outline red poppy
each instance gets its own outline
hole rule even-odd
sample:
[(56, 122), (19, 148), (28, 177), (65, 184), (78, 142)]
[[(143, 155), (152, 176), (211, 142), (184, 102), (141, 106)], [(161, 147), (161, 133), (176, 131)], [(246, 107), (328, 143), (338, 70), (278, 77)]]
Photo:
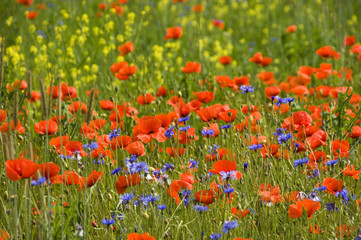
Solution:
[(39, 101), (41, 98), (41, 94), (40, 92), (32, 91), (31, 92), (30, 98), (29, 102), (32, 103), (36, 101)]
[(87, 189), (88, 188), (92, 186), (98, 181), (100, 181), (102, 176), (103, 176), (103, 172), (99, 171), (93, 170), (91, 174), (87, 177), (83, 178), (81, 182), (80, 181), (79, 191), (84, 190), (86, 185)]
[(128, 65), (126, 61), (121, 61), (123, 62), (115, 63), (110, 67), (111, 72), (114, 74), (118, 72), (119, 72), (119, 70)]
[[(60, 168), (57, 164), (50, 162), (46, 163), (44, 163), (38, 164), (38, 169), (41, 176), (46, 177), (46, 178), (51, 180), (52, 181), (58, 174), (60, 170)], [(34, 178), (36, 178), (37, 177), (35, 173), (33, 177)]]
[[(83, 149), (83, 144), (81, 142), (77, 141), (70, 141), (64, 145), (66, 152), (67, 157), (68, 155), (73, 156), (74, 154), (78, 154), (83, 157), (87, 155), (85, 151)], [(64, 153), (63, 155), (65, 155)]]
[(202, 4), (198, 4), (192, 7), (193, 12), (202, 12), (203, 10), (203, 5)]
[(337, 60), (339, 59), (341, 55), (337, 51), (333, 50), (331, 46), (326, 46), (322, 47), (317, 50), (316, 49), (316, 54), (317, 54), (323, 58), (324, 59), (329, 58), (333, 58)]
[(261, 184), (259, 188), (259, 195), (262, 197), (261, 200), (267, 202), (278, 203), (282, 201), (283, 200), (284, 202), (284, 200), (280, 194), (280, 188), (278, 185), (273, 188), (272, 187), (270, 184)]
[(290, 205), (288, 212), (290, 218), (297, 218), (302, 217), (302, 212), (304, 207), (306, 211), (308, 218), (312, 218), (313, 213), (315, 213), (319, 208), (320, 210), (320, 202), (314, 202), (313, 200), (309, 199), (304, 199), (306, 200), (299, 201), (295, 204)]
[(224, 105), (219, 104), (215, 104), (215, 105), (205, 108), (201, 109), (197, 111), (198, 116), (200, 117), (202, 121), (207, 122), (218, 118), (221, 112), (224, 112), (230, 110), (229, 106), (228, 104)]
[(212, 190), (201, 190), (195, 193), (195, 197), (196, 201), (200, 202), (201, 203), (206, 204), (208, 205), (213, 203), (214, 201), (215, 196)]
[(297, 26), (295, 25), (291, 25), (287, 27), (285, 31), (288, 33), (296, 32), (297, 28)]
[(361, 172), (361, 171), (356, 171), (354, 165), (351, 165), (351, 166), (348, 164), (346, 169), (341, 171), (345, 174), (344, 175), (353, 177), (354, 179), (358, 180), (359, 178), (358, 174), (360, 174)]
[(141, 156), (143, 156), (145, 153), (145, 148), (142, 142), (140, 141), (137, 141), (133, 142), (129, 144), (125, 147), (125, 150), (132, 155)]
[(343, 181), (342, 180), (338, 180), (334, 178), (328, 177), (329, 178), (325, 178), (323, 182), (323, 186), (326, 186), (326, 192), (333, 194), (342, 190), (343, 185)]
[(266, 66), (272, 63), (272, 58), (268, 57), (263, 57), (261, 52), (256, 52), (258, 53), (255, 53), (253, 57), (249, 59), (250, 62), (254, 62), (254, 63), (262, 66)]
[(0, 110), (0, 122), (2, 122), (6, 120), (7, 116), (7, 114), (5, 110), (1, 109)]
[(344, 42), (345, 46), (349, 46), (353, 45), (356, 41), (356, 37), (354, 36), (346, 36), (344, 40)]
[(80, 113), (86, 114), (87, 112), (87, 105), (79, 101), (74, 101), (76, 102), (71, 103), (68, 107), (69, 112), (73, 114), (74, 114), (80, 110), (82, 112)]
[(361, 54), (361, 44), (354, 44), (350, 50), (349, 51), (350, 53)]
[(211, 125), (207, 128), (205, 127), (204, 126), (203, 131), (209, 131), (209, 130), (213, 131), (213, 134), (209, 135), (205, 135), (205, 137), (217, 137), (219, 134), (219, 128), (218, 123), (212, 123), (214, 124), (209, 124)]
[(156, 98), (151, 95), (153, 94), (148, 93), (144, 95), (139, 95), (136, 100), (139, 104), (143, 105), (152, 103)]
[(233, 59), (231, 58), (233, 57), (227, 56), (223, 56), (219, 58), (220, 63), (223, 65), (227, 65), (231, 63)]
[(44, 120), (34, 124), (34, 131), (39, 134), (44, 135), (49, 134), (47, 135), (52, 135), (57, 132), (58, 128), (58, 123), (52, 120)]
[(219, 114), (219, 119), (220, 119), (227, 123), (233, 122), (236, 118), (238, 110), (236, 109), (229, 109), (231, 110), (224, 111)]
[(219, 175), (221, 175), (224, 173), (232, 173), (232, 176), (230, 177), (234, 177), (237, 179), (241, 179), (242, 177), (242, 173), (237, 171), (236, 172), (237, 166), (235, 161), (225, 160), (219, 160), (213, 164), (213, 169), (210, 169), (209, 172)]
[(28, 86), (26, 81), (22, 80), (17, 80), (12, 84), (7, 84), (7, 88), (10, 93), (12, 91), (16, 89), (22, 90), (21, 91), (26, 89), (27, 87)]
[(185, 73), (198, 73), (198, 75), (201, 71), (201, 64), (196, 62), (187, 62), (185, 67), (181, 68), (181, 70)]
[(134, 47), (132, 42), (130, 41), (128, 42), (127, 42), (123, 45), (118, 47), (118, 51), (119, 51), (121, 56), (125, 56), (126, 55), (130, 52), (133, 52), (134, 51)]
[(156, 238), (152, 236), (150, 236), (147, 232), (142, 234), (136, 233), (132, 233), (127, 235), (127, 240), (155, 240)]
[(37, 17), (38, 13), (35, 11), (30, 11), (29, 13), (28, 11), (27, 18), (30, 19), (35, 19)]
[(106, 110), (113, 110), (115, 107), (112, 101), (108, 100), (104, 100), (99, 102), (101, 109)]
[(158, 97), (162, 96), (164, 97), (168, 95), (168, 90), (164, 87), (166, 86), (162, 86), (158, 88), (156, 95)]
[(124, 148), (128, 146), (132, 141), (132, 138), (131, 137), (126, 135), (121, 135), (123, 136), (117, 136), (116, 139), (115, 139), (111, 142), (111, 146), (112, 150), (115, 150), (117, 148)]
[(292, 117), (293, 123), (293, 127), (298, 131), (303, 131), (303, 128), (311, 125), (312, 123), (312, 119), (310, 115), (307, 112), (303, 111), (298, 111), (294, 113)]
[(137, 185), (140, 181), (140, 176), (136, 173), (134, 173), (134, 174), (126, 176), (120, 176), (119, 175), (118, 180), (115, 185), (115, 186), (117, 190), (118, 194), (122, 194), (126, 191), (127, 187), (133, 186)]
[(129, 77), (135, 74), (138, 69), (137, 67), (133, 65), (129, 65), (129, 67), (126, 63), (126, 65), (119, 69), (118, 74), (117, 72), (116, 77), (120, 80), (125, 80), (129, 79)]
[(23, 5), (26, 6), (30, 6), (33, 2), (33, 0), (17, 0), (18, 3)]
[(342, 157), (348, 158), (349, 156), (349, 151), (350, 147), (348, 142), (345, 139), (341, 141), (340, 140), (336, 140), (332, 142), (332, 150), (335, 157), (341, 156)]
[(192, 184), (186, 181), (178, 180), (174, 180), (170, 185), (168, 189), (167, 190), (167, 194), (171, 196), (171, 197), (175, 199), (177, 206), (181, 201), (181, 200), (178, 193), (181, 189), (185, 189), (186, 188), (192, 190), (190, 189), (194, 189), (193, 188)]
[(271, 97), (273, 97), (278, 96), (281, 92), (281, 91), (280, 87), (276, 86), (269, 86), (271, 87), (266, 87), (265, 89), (265, 93), (267, 97), (267, 98), (271, 99)]
[(156, 117), (150, 116), (146, 116), (148, 117), (143, 117), (138, 125), (136, 125), (133, 129), (134, 135), (133, 133), (133, 138), (136, 138), (140, 140), (144, 143), (149, 143), (154, 139), (155, 139), (160, 142), (164, 142), (166, 140), (165, 133), (165, 129), (161, 127), (161, 121)]
[(24, 159), (21, 158), (17, 159), (7, 160), (5, 163), (5, 169), (7, 176), (10, 180), (15, 181), (19, 180), (22, 178), (29, 178), (35, 174), (38, 169), (38, 165), (32, 161), (28, 159)]
[(172, 27), (167, 29), (167, 34), (165, 36), (164, 40), (173, 39), (179, 39), (182, 35), (183, 31), (182, 33), (182, 28), (177, 26), (178, 27)]
[(106, 3), (99, 3), (98, 7), (100, 11), (101, 10), (105, 10), (106, 8)]
[[(16, 130), (21, 134), (25, 132), (25, 129), (22, 125), (18, 119), (18, 121), (17, 126), (16, 124), (16, 128), (14, 122), (12, 119), (10, 122), (11, 127), (13, 131)], [(9, 131), (8, 127), (8, 122), (3, 122), (0, 127), (0, 132), (7, 132)]]
[(212, 91), (210, 92), (207, 91), (203, 92), (199, 92), (195, 93), (197, 94), (197, 100), (203, 103), (207, 103), (213, 100), (214, 98), (214, 92)]
[(81, 176), (80, 176), (75, 172), (71, 170), (67, 170), (69, 171), (65, 171), (62, 175), (57, 175), (52, 183), (54, 184), (58, 184), (62, 183), (65, 185), (80, 185), (83, 181)]
[(350, 133), (348, 133), (348, 137), (355, 138), (360, 138), (361, 136), (361, 127), (357, 126), (353, 126)]
[(177, 156), (179, 157), (183, 155), (186, 151), (186, 149), (184, 148), (179, 148), (181, 147), (176, 148), (172, 147), (174, 148), (167, 148), (166, 151), (170, 156), (171, 157)]
[(250, 79), (246, 76), (243, 76), (239, 77), (234, 77), (233, 82), (234, 80), (234, 82), (237, 86), (241, 86), (243, 85), (248, 86), (249, 84)]
[(67, 135), (63, 136), (61, 136), (53, 138), (50, 140), (49, 145), (54, 146), (56, 148), (60, 147), (60, 145), (66, 145), (69, 141), (69, 136)]
[(212, 20), (212, 24), (216, 27), (220, 29), (224, 29), (224, 22), (222, 20), (216, 19), (214, 20)]
[(248, 209), (243, 211), (240, 209), (233, 207), (232, 206), (231, 211), (232, 215), (236, 216), (238, 219), (242, 219), (250, 213), (250, 209), (249, 211)]

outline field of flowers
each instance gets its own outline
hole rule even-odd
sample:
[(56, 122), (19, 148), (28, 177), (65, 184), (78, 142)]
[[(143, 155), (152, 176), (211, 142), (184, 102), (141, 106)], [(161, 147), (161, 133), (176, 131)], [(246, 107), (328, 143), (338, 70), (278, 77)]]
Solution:
[(0, 240), (12, 239), (234, 239), (361, 239), (361, 187), (360, 183), (361, 93), (361, 0), (90, 0), (0, 0), (0, 139), (1, 143), (0, 186)]

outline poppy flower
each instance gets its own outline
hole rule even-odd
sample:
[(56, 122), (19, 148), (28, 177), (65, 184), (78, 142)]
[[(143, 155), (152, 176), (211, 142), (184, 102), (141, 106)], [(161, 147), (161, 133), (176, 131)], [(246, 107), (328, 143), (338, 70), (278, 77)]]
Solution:
[(33, 2), (33, 0), (17, 0), (18, 3), (23, 5), (26, 6), (30, 6)]
[(272, 58), (268, 57), (263, 57), (262, 53), (260, 52), (258, 52), (254, 54), (252, 58), (249, 59), (249, 61), (261, 66), (266, 66), (272, 63)]
[(101, 109), (106, 110), (113, 110), (115, 107), (112, 101), (108, 100), (104, 100), (99, 102)]
[(179, 156), (179, 157), (183, 155), (184, 153), (185, 155), (186, 149), (184, 148), (179, 148), (181, 147), (176, 148), (172, 147), (174, 148), (166, 148), (166, 152), (171, 156), (169, 157)]
[(115, 63), (110, 67), (111, 72), (114, 74), (118, 72), (119, 72), (119, 70), (128, 65), (126, 61), (121, 61), (123, 62)]
[(347, 158), (349, 157), (349, 149), (350, 147), (348, 142), (345, 139), (341, 141), (340, 140), (336, 140), (332, 142), (332, 148), (333, 154), (337, 157), (339, 156)]
[(234, 80), (234, 84), (238, 85), (236, 86), (241, 86), (243, 85), (248, 86), (249, 84), (250, 79), (246, 76), (242, 76), (240, 77), (234, 77), (233, 82)]
[(196, 62), (187, 62), (185, 67), (181, 68), (181, 69), (183, 72), (188, 74), (189, 73), (198, 73), (198, 75), (201, 71), (201, 64)]
[[(46, 163), (44, 163), (38, 164), (38, 168), (39, 172), (42, 177), (46, 177), (48, 179), (53, 180), (58, 174), (60, 170), (60, 168), (57, 164), (50, 162)], [(34, 178), (36, 178), (37, 177), (35, 173), (33, 177)]]
[(29, 13), (28, 11), (27, 18), (30, 19), (35, 19), (37, 17), (38, 13), (35, 11), (30, 11)]
[(344, 45), (347, 46), (352, 46), (356, 41), (356, 37), (354, 36), (346, 36), (344, 40)]
[(131, 137), (126, 135), (121, 135), (123, 136), (117, 136), (113, 141), (112, 139), (111, 146), (111, 147), (113, 151), (117, 148), (124, 148), (128, 146), (132, 141), (132, 139)]
[(326, 192), (333, 194), (342, 190), (343, 185), (343, 181), (342, 180), (338, 180), (334, 178), (328, 177), (329, 178), (325, 178), (323, 182), (323, 186), (326, 186)]
[(207, 91), (203, 92), (199, 92), (195, 93), (197, 94), (197, 100), (203, 103), (207, 103), (213, 100), (214, 98), (214, 92), (212, 91), (210, 92)]
[(182, 33), (182, 28), (177, 26), (178, 27), (172, 27), (167, 29), (167, 34), (165, 36), (164, 40), (174, 39), (178, 39), (182, 36), (183, 32)]
[(152, 103), (156, 98), (151, 95), (153, 94), (148, 93), (144, 95), (139, 95), (136, 100), (139, 104), (143, 105)]
[(4, 230), (2, 229), (1, 231), (0, 240), (10, 239), (10, 235)]
[(67, 170), (69, 171), (65, 171), (62, 175), (57, 175), (52, 183), (55, 184), (59, 184), (61, 183), (65, 185), (80, 185), (83, 181), (81, 176), (80, 176), (75, 172), (71, 170)]
[(116, 77), (120, 80), (125, 80), (129, 79), (129, 77), (135, 74), (138, 69), (136, 66), (132, 65), (126, 65), (122, 67), (121, 67), (116, 75)]
[(12, 84), (7, 84), (7, 88), (10, 93), (12, 91), (16, 89), (22, 90), (21, 91), (26, 89), (28, 86), (27, 82), (23, 80), (17, 80)]
[(360, 138), (361, 136), (361, 127), (357, 126), (353, 126), (350, 133), (348, 133), (348, 137), (355, 138)]
[(36, 101), (39, 101), (41, 98), (41, 94), (40, 92), (32, 91), (31, 92), (30, 98), (29, 102), (32, 103)]
[(198, 116), (200, 117), (203, 122), (207, 122), (218, 118), (220, 113), (223, 112), (230, 110), (229, 106), (228, 104), (224, 105), (219, 104), (215, 104), (206, 108), (201, 109), (197, 111)]
[(238, 219), (242, 219), (250, 213), (250, 209), (249, 211), (248, 209), (243, 211), (240, 209), (233, 207), (232, 206), (231, 211), (232, 215), (236, 216)]
[(179, 144), (188, 144), (192, 141), (195, 141), (199, 139), (197, 135), (195, 133), (195, 128), (191, 128), (186, 131), (184, 131), (180, 133), (178, 131), (178, 136)]
[(7, 176), (10, 180), (15, 181), (19, 180), (22, 178), (29, 178), (35, 174), (38, 169), (38, 165), (32, 161), (28, 159), (24, 159), (21, 158), (17, 159), (7, 160), (5, 163), (5, 171), (7, 175)]
[(74, 114), (79, 111), (81, 111), (81, 113), (86, 114), (87, 112), (87, 105), (79, 101), (76, 101), (72, 103), (68, 106), (68, 111), (72, 114)]
[(225, 160), (219, 160), (213, 164), (213, 169), (210, 169), (209, 172), (219, 175), (222, 177), (222, 180), (231, 179), (241, 179), (242, 177), (242, 173), (237, 171), (236, 172), (237, 166), (235, 161)]
[[(219, 128), (218, 123), (212, 123), (214, 124), (210, 124), (210, 126), (208, 128), (206, 127), (203, 128), (202, 133), (207, 133), (203, 135), (206, 137), (217, 137), (219, 134)], [(211, 130), (211, 134), (206, 134), (210, 132)]]
[(195, 193), (195, 197), (196, 201), (207, 205), (212, 204), (214, 201), (215, 196), (212, 190), (201, 190)]
[(361, 44), (354, 44), (350, 50), (349, 51), (350, 53), (361, 54)]
[(150, 143), (153, 139), (153, 138), (160, 142), (164, 142), (166, 140), (165, 133), (165, 129), (161, 127), (161, 123), (162, 123), (158, 118), (151, 116), (147, 116), (149, 117), (144, 118), (140, 123), (133, 128), (134, 136), (136, 138), (140, 140), (144, 143)]
[(122, 194), (126, 191), (127, 187), (133, 186), (137, 185), (140, 181), (140, 176), (136, 173), (134, 173), (134, 174), (126, 176), (120, 176), (119, 175), (118, 180), (115, 184), (116, 189), (118, 193), (118, 194)]
[(0, 122), (2, 122), (6, 120), (7, 116), (7, 114), (5, 110), (1, 109), (0, 110)]
[(360, 174), (361, 172), (361, 171), (356, 171), (354, 165), (351, 165), (351, 166), (348, 164), (346, 169), (341, 171), (345, 174), (344, 175), (348, 176), (352, 176), (354, 179), (358, 180), (359, 178), (358, 174)]
[(143, 156), (145, 153), (145, 148), (142, 142), (140, 141), (136, 141), (129, 144), (125, 147), (125, 150), (128, 151), (129, 154), (139, 156)]
[[(81, 142), (77, 141), (70, 141), (64, 145), (66, 152), (67, 157), (68, 155), (72, 156), (76, 154), (78, 154), (83, 157), (87, 155), (85, 151), (83, 149), (83, 144)], [(65, 155), (64, 153), (63, 155)]]
[(310, 115), (307, 112), (303, 111), (298, 111), (294, 113), (292, 117), (293, 123), (294, 130), (295, 129), (299, 131), (303, 131), (303, 128), (311, 125), (312, 123), (312, 119)]
[(150, 236), (147, 232), (142, 234), (136, 233), (132, 233), (127, 235), (127, 240), (155, 240), (156, 238), (152, 236)]
[(121, 56), (125, 56), (126, 55), (130, 52), (133, 52), (134, 51), (134, 47), (132, 42), (130, 41), (128, 42), (127, 42), (123, 45), (118, 47), (118, 51), (119, 51)]
[(99, 3), (98, 7), (100, 11), (101, 10), (105, 10), (106, 8), (106, 3), (102, 2), (104, 3)]
[(269, 86), (271, 87), (266, 87), (265, 89), (265, 93), (267, 97), (267, 98), (271, 99), (271, 97), (273, 97), (278, 96), (281, 92), (281, 91), (280, 87), (276, 86)]
[(272, 188), (273, 187), (269, 184), (261, 184), (258, 192), (261, 197), (262, 197), (261, 200), (267, 202), (278, 203), (284, 200), (280, 194), (280, 187), (277, 185), (276, 187)]
[(100, 181), (102, 176), (103, 176), (103, 172), (99, 171), (93, 170), (91, 174), (87, 177), (83, 178), (81, 182), (80, 181), (79, 191), (84, 190), (86, 185), (87, 189), (88, 188), (92, 186), (98, 181)]
[(229, 109), (231, 110), (224, 111), (219, 114), (219, 119), (220, 119), (227, 123), (233, 122), (236, 118), (238, 110), (236, 109)]
[(69, 136), (67, 135), (63, 136), (61, 136), (53, 138), (50, 140), (49, 145), (52, 146), (56, 148), (60, 147), (60, 145), (66, 145), (69, 141)]
[(44, 135), (49, 134), (47, 135), (52, 135), (57, 132), (58, 128), (58, 123), (52, 120), (44, 120), (34, 124), (34, 131), (39, 134)]
[(316, 54), (320, 56), (324, 59), (329, 58), (333, 58), (337, 60), (339, 59), (341, 55), (337, 51), (333, 50), (331, 46), (325, 46), (323, 47), (322, 47), (317, 50), (316, 49)]
[(203, 10), (203, 5), (202, 4), (198, 4), (192, 7), (193, 12), (202, 12)]
[(186, 182), (188, 181), (177, 180), (173, 180), (168, 189), (167, 190), (167, 194), (171, 196), (171, 197), (175, 199), (176, 204), (177, 204), (178, 206), (181, 201), (180, 197), (178, 193), (181, 189), (189, 189), (189, 190), (193, 189), (192, 183)]
[(233, 59), (232, 57), (228, 56), (223, 56), (219, 58), (220, 63), (223, 65), (227, 65), (231, 63)]
[(158, 97), (162, 96), (164, 97), (168, 95), (168, 90), (164, 87), (166, 86), (162, 86), (158, 88), (156, 95)]
[[(25, 132), (25, 128), (22, 125), (18, 119), (18, 122), (16, 126), (15, 125), (13, 120), (11, 120), (10, 123), (11, 127), (13, 131), (16, 130), (21, 134)], [(0, 132), (8, 132), (9, 130), (8, 122), (3, 122), (0, 127)]]
[(297, 28), (297, 26), (295, 25), (291, 25), (287, 27), (285, 31), (287, 32), (285, 33), (289, 33), (296, 32)]
[(299, 201), (294, 204), (290, 205), (288, 212), (290, 218), (297, 218), (302, 217), (302, 214), (303, 208), (306, 210), (308, 218), (312, 218), (313, 213), (315, 213), (319, 208), (320, 210), (320, 202), (314, 202), (313, 200), (309, 199), (304, 199), (306, 200)]
[(224, 30), (224, 22), (222, 20), (216, 19), (214, 20), (212, 20), (212, 24), (216, 27), (222, 30), (223, 28)]

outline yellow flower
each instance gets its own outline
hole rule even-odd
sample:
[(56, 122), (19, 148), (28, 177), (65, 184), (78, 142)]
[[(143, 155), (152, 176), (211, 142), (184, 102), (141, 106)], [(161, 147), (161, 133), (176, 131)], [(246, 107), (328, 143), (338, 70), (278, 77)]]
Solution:
[(13, 16), (10, 16), (6, 21), (6, 25), (9, 26), (12, 24), (13, 20)]

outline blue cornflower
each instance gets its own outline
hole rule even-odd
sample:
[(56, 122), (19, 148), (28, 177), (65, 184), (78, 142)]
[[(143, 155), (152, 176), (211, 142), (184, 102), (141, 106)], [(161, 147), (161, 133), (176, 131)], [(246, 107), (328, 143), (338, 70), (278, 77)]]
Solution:
[(229, 180), (235, 180), (236, 178), (236, 173), (235, 171), (231, 171), (225, 172), (226, 171), (222, 171), (220, 172), (221, 178), (224, 181), (231, 179)]
[(318, 202), (316, 201), (320, 202), (322, 200), (317, 196), (317, 192), (314, 191), (312, 192), (308, 195), (308, 199), (310, 199), (314, 201), (314, 202)]
[(109, 137), (111, 141), (117, 137), (118, 136), (120, 136), (120, 129), (114, 129), (113, 132), (109, 133)]
[(232, 188), (229, 184), (226, 186), (227, 185), (223, 186), (222, 187), (224, 192), (228, 194), (232, 193), (233, 191), (234, 193), (234, 188)]
[(208, 129), (210, 130), (203, 129), (201, 132), (203, 136), (211, 136), (216, 132), (212, 129)]
[(178, 122), (183, 123), (184, 123), (189, 120), (189, 116), (187, 116), (183, 118), (179, 118), (178, 121)]
[(153, 173), (154, 176), (159, 179), (160, 177), (161, 171), (159, 170), (154, 170)]
[(218, 155), (218, 149), (221, 147), (219, 145), (215, 144), (214, 144), (210, 146), (210, 150), (208, 150), (208, 153), (211, 153), (212, 156), (217, 155)]
[(104, 164), (104, 160), (97, 160), (97, 159), (92, 162), (95, 164)]
[(194, 205), (195, 210), (200, 212), (207, 211), (209, 210), (208, 206), (204, 206), (196, 204), (197, 205)]
[(287, 141), (287, 140), (292, 138), (292, 134), (290, 133), (286, 134), (282, 134), (277, 137), (278, 143), (281, 144)]
[(221, 129), (227, 129), (232, 127), (232, 125), (230, 124), (225, 124), (227, 125), (223, 125), (222, 124)]
[(181, 132), (186, 131), (188, 131), (191, 127), (192, 126), (188, 125), (184, 127), (180, 127), (179, 129)]
[(83, 144), (83, 148), (87, 150), (90, 150), (91, 151), (98, 148), (99, 146), (97, 142), (92, 142), (89, 144)]
[(42, 184), (46, 182), (47, 180), (47, 178), (45, 177), (41, 177), (36, 180), (32, 180), (31, 183), (32, 186), (37, 186)]
[(335, 160), (328, 161), (324, 164), (327, 165), (329, 166), (330, 164), (331, 166), (337, 164), (338, 163), (338, 159), (333, 159)]
[(37, 32), (39, 36), (44, 37), (42, 38), (46, 38), (46, 36), (43, 30), (38, 30)]
[(102, 224), (110, 226), (108, 225), (111, 225), (115, 223), (115, 220), (111, 219), (103, 219), (102, 222)]
[(301, 159), (295, 160), (294, 160), (293, 164), (296, 169), (298, 165), (308, 164), (307, 163), (309, 162), (309, 158), (306, 157)]
[[(274, 102), (276, 106), (280, 107), (282, 103), (283, 104), (288, 104), (294, 101), (296, 99), (292, 98), (288, 98), (290, 97), (285, 98), (277, 97), (279, 96), (273, 97), (273, 96), (271, 97)], [(274, 101), (275, 99), (278, 101)]]
[(166, 205), (159, 205), (156, 207), (160, 210), (162, 210), (166, 209)]
[(111, 175), (114, 175), (120, 172), (121, 171), (121, 167), (119, 167), (111, 171)]
[(300, 143), (294, 143), (294, 145), (297, 149), (298, 148), (300, 147)]
[(222, 236), (222, 234), (220, 233), (216, 234), (218, 233), (215, 233), (211, 235), (208, 237), (212, 240), (216, 240), (221, 238)]
[(240, 85), (240, 89), (242, 94), (246, 94), (250, 92), (254, 93), (252, 92), (254, 92), (254, 88), (255, 87), (251, 86), (242, 85), (241, 87)]
[(149, 203), (152, 203), (159, 200), (160, 197), (158, 196), (149, 195), (145, 195), (141, 197), (141, 200), (144, 206), (148, 206)]
[(277, 137), (285, 133), (286, 129), (282, 128), (277, 128), (275, 133), (274, 131), (273, 134), (274, 135)]
[(326, 203), (326, 205), (325, 206), (327, 211), (338, 211), (338, 209), (335, 204), (336, 203)]
[(117, 214), (111, 214), (111, 218), (116, 220), (120, 220), (124, 218), (123, 214), (115, 215)]
[(190, 159), (189, 162), (189, 168), (198, 168), (199, 161), (195, 161), (192, 159)]
[(175, 168), (174, 164), (165, 163), (165, 165), (163, 167), (162, 171), (165, 172), (168, 170), (173, 170)]
[(122, 194), (124, 195), (120, 196), (120, 200), (121, 199), (123, 204), (125, 204), (129, 202), (134, 198), (134, 195), (131, 193), (125, 193), (127, 194)]
[(253, 144), (249, 146), (249, 149), (252, 150), (256, 151), (257, 149), (261, 149), (262, 148), (262, 144)]
[(66, 159), (70, 159), (71, 157), (71, 155), (67, 155), (67, 156), (61, 154), (57, 156), (61, 157), (60, 158), (65, 160)]
[(340, 191), (335, 193), (336, 198), (337, 196), (338, 198), (340, 195), (343, 200), (343, 204), (347, 205), (349, 200), (350, 200), (348, 196), (348, 190), (344, 189), (343, 189)]
[(243, 165), (244, 167), (245, 172), (246, 171), (248, 167), (248, 163), (244, 163)]
[(125, 158), (125, 161), (126, 165), (130, 165), (132, 163), (136, 162), (137, 158), (137, 155), (132, 155), (131, 158)]
[(322, 186), (320, 187), (315, 187), (315, 191), (323, 191), (327, 189), (327, 187), (326, 186)]
[(138, 173), (139, 173), (143, 171), (146, 173), (149, 173), (149, 168), (147, 163), (145, 162), (139, 162), (135, 163), (131, 163), (129, 166), (128, 164), (128, 168), (131, 174), (133, 174), (137, 172)]
[(223, 226), (222, 230), (224, 233), (228, 233), (228, 231), (237, 227), (238, 227), (238, 223), (235, 219), (234, 221), (225, 221), (224, 225)]
[(173, 132), (174, 126), (170, 126), (165, 132), (165, 137), (170, 138), (174, 135), (174, 130)]

